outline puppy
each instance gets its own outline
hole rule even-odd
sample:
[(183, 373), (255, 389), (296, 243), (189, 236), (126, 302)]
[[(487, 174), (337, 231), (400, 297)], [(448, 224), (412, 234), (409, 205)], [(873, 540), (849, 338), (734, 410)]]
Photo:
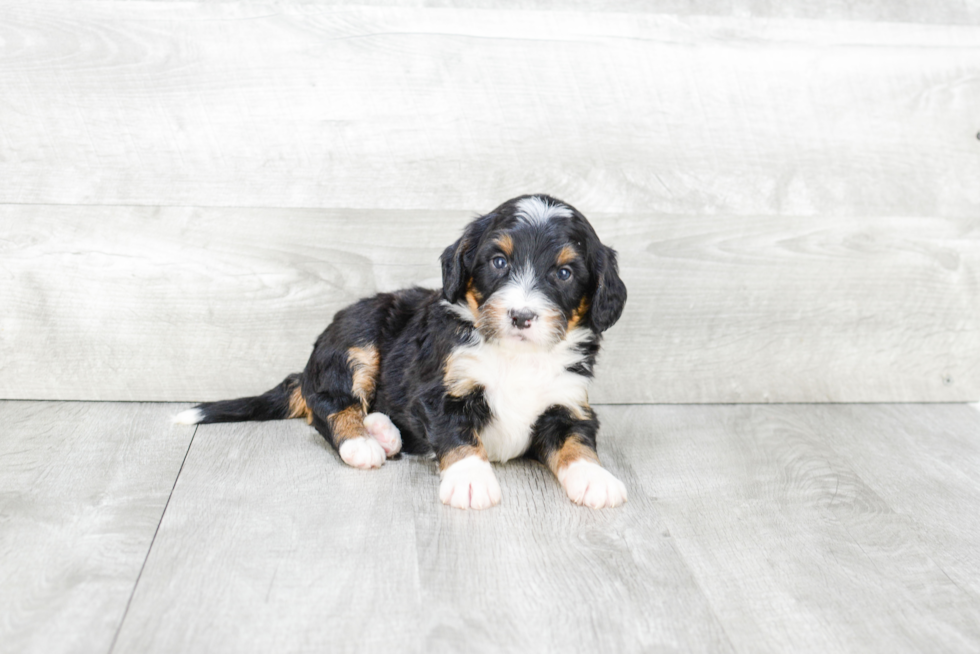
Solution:
[(628, 293), (618, 274), (615, 251), (601, 243), (587, 219), (573, 207), (543, 194), (514, 198), (469, 224), (461, 237), (441, 254), (443, 289), (414, 288), (376, 295), (341, 310), (317, 340), (306, 368), (260, 396), (200, 404), (176, 417), (183, 424), (304, 418), (335, 447), (344, 463), (361, 469), (377, 468), (399, 452), (436, 455), (441, 473), (440, 501), (461, 509), (484, 509), (500, 503), (502, 493), (490, 463), (528, 455), (550, 467), (572, 502), (595, 508), (616, 507), (628, 499), (625, 486), (601, 466), (596, 452), (597, 418), (587, 399), (602, 334), (620, 318)]

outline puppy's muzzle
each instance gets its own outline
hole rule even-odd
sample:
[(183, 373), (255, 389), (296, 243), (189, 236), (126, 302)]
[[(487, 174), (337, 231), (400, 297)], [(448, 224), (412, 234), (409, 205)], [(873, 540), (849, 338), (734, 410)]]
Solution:
[(509, 310), (508, 313), (511, 323), (514, 327), (520, 330), (530, 328), (534, 320), (538, 318), (537, 314), (525, 309), (520, 310)]

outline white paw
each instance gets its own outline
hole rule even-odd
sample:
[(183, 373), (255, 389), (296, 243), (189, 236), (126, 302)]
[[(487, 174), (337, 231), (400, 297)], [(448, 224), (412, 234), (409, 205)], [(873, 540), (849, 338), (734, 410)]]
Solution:
[(385, 452), (380, 443), (372, 437), (358, 437), (344, 440), (339, 447), (339, 453), (343, 461), (353, 467), (362, 469), (379, 468), (384, 462), (386, 457)]
[(475, 456), (469, 456), (449, 466), (441, 475), (442, 479), (438, 496), (443, 503), (461, 509), (486, 509), (499, 503), (501, 499), (501, 489), (489, 462)]
[(381, 446), (389, 458), (395, 455), (400, 451), (402, 444), (400, 433), (398, 429), (385, 414), (376, 412), (367, 415), (362, 423), (368, 432)]
[(605, 469), (594, 462), (583, 460), (576, 460), (558, 473), (559, 480), (571, 500), (575, 503), (596, 509), (619, 506), (627, 501), (627, 492), (624, 484)]

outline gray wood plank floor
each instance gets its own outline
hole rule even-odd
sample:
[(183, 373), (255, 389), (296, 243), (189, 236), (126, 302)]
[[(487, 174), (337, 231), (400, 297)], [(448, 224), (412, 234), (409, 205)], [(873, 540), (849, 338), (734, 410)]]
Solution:
[(602, 406), (601, 457), (628, 485), (631, 500), (620, 510), (595, 512), (570, 505), (546, 470), (531, 462), (499, 466), (503, 505), (483, 513), (453, 511), (437, 503), (435, 465), (426, 459), (404, 457), (369, 473), (346, 468), (312, 430), (300, 421), (173, 428), (167, 418), (182, 405), (2, 402), (0, 406), (0, 652), (109, 652), (169, 652), (367, 651), (372, 652), (648, 652), (962, 652), (980, 649), (980, 412), (968, 405), (828, 405)]
[(28, 402), (0, 402), (0, 652), (107, 652), (113, 641), (193, 434), (169, 424), (171, 405)]

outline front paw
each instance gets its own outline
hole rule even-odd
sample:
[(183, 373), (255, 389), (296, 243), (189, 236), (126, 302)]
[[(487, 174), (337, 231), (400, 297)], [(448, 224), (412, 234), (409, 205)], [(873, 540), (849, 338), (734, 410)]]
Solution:
[(439, 492), (440, 500), (445, 504), (462, 509), (486, 509), (499, 503), (501, 499), (501, 489), (489, 462), (476, 456), (469, 456), (449, 466), (441, 473), (442, 479)]
[(568, 496), (574, 503), (596, 509), (618, 507), (627, 501), (627, 493), (624, 484), (600, 465), (594, 462), (580, 459), (571, 463), (559, 473), (559, 480)]

